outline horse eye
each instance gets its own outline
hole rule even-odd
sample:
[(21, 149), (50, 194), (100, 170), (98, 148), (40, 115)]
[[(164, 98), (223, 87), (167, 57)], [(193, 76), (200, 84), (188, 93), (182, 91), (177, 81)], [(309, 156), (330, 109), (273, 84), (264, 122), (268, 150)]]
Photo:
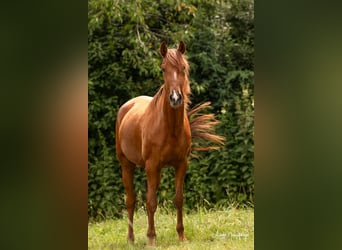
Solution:
[(185, 66), (182, 66), (182, 71), (185, 71)]
[(165, 72), (165, 68), (161, 68), (162, 72)]

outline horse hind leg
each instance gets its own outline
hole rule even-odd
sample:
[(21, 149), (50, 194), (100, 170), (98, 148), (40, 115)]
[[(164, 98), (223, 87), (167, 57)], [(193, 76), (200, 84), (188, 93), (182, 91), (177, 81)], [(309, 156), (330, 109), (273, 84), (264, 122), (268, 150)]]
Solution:
[(147, 232), (148, 244), (150, 246), (154, 246), (156, 237), (154, 221), (154, 215), (157, 208), (157, 197), (156, 193), (160, 183), (161, 177), (161, 171), (158, 167), (157, 164), (155, 164), (150, 161), (148, 163), (147, 161), (145, 168), (147, 179), (147, 186), (148, 186), (146, 198), (147, 207), (148, 219), (148, 228)]
[(135, 165), (129, 161), (124, 157), (120, 157), (120, 160), (122, 172), (122, 179), (126, 194), (126, 206), (128, 213), (128, 233), (127, 238), (128, 242), (133, 243), (134, 243), (133, 221), (135, 205), (135, 200), (134, 187), (133, 182)]
[(178, 235), (180, 241), (185, 241), (187, 240), (184, 233), (183, 218), (182, 207), (183, 209), (183, 193), (184, 179), (186, 172), (187, 167), (187, 163), (183, 163), (185, 164), (180, 165), (176, 168), (175, 169), (175, 191), (174, 203), (177, 210), (177, 224), (176, 228)]

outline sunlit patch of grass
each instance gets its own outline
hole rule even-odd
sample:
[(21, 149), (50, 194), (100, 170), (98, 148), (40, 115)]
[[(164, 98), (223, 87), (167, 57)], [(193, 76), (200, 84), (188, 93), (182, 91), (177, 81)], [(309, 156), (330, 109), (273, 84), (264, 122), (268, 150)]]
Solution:
[[(188, 241), (179, 243), (176, 230), (176, 215), (175, 211), (158, 208), (155, 217), (155, 222), (157, 237), (155, 247), (150, 249), (244, 249), (242, 250), (254, 249), (254, 209), (239, 209), (233, 208), (217, 210), (212, 210), (200, 209), (196, 212), (188, 214), (184, 214), (183, 218), (186, 236)], [(146, 213), (142, 208), (135, 213), (134, 221), (135, 245), (128, 244), (126, 239), (127, 233), (127, 215), (123, 218), (104, 221), (99, 223), (89, 223), (88, 228), (88, 249), (149, 249), (146, 245), (147, 217)]]

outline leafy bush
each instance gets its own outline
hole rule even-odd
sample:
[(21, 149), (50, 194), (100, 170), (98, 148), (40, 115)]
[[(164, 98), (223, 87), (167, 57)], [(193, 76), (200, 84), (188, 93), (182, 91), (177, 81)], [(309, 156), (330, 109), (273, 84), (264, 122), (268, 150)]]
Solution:
[[(118, 108), (129, 99), (139, 95), (153, 95), (163, 82), (160, 66), (161, 60), (158, 51), (161, 41), (167, 41), (170, 46), (176, 46), (180, 39), (187, 43), (187, 56), (191, 67), (190, 78), (192, 93), (191, 99), (193, 105), (211, 100), (213, 106), (212, 111), (222, 123), (217, 127), (217, 133), (226, 137), (226, 144), (220, 150), (202, 153), (200, 159), (191, 159), (185, 181), (185, 208), (192, 209), (202, 206), (224, 206), (234, 203), (242, 205), (253, 205), (254, 185), (253, 173), (254, 169), (253, 157), (254, 145), (254, 99), (253, 62), (254, 30), (253, 1), (233, 1), (220, 3), (197, 0), (180, 2), (164, 1), (128, 1), (90, 0), (88, 13), (89, 122), (88, 216), (97, 219), (121, 215), (124, 208), (124, 191), (121, 179), (121, 169), (115, 154), (115, 121)], [(173, 205), (174, 187), (174, 169), (168, 168), (163, 170), (163, 176), (158, 193), (159, 203), (167, 207)], [(143, 169), (136, 169), (135, 180), (135, 188), (137, 195), (137, 206), (143, 206), (146, 190), (146, 179)]]

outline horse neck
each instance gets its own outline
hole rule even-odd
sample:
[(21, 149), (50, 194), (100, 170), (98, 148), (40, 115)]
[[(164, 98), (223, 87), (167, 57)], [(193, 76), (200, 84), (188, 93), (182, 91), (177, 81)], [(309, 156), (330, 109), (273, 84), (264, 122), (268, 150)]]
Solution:
[(177, 135), (181, 131), (184, 129), (184, 122), (185, 106), (184, 101), (181, 106), (177, 108), (172, 108), (169, 102), (169, 98), (166, 93), (168, 91), (164, 91), (162, 101), (163, 99), (163, 113), (165, 124), (165, 125), (172, 135)]

